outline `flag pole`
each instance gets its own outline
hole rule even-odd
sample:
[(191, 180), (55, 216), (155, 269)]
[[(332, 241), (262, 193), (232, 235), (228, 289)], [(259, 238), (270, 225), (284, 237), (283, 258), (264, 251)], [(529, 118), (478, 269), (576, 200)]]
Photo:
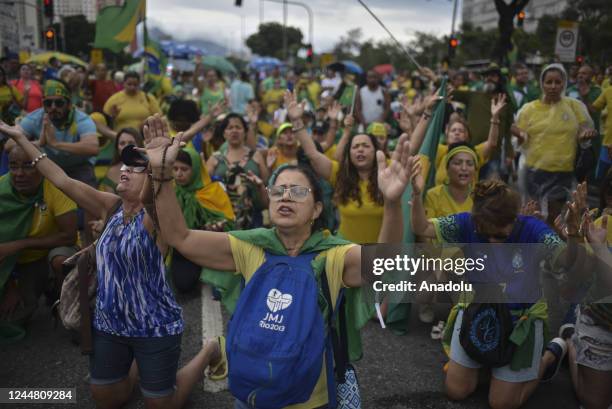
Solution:
[(409, 59), (419, 70), (423, 70), (421, 66), (413, 57), (408, 51), (396, 38), (391, 32), (384, 24), (371, 10), (362, 0), (357, 0), (371, 15), (388, 34), (391, 38), (396, 44), (399, 48)]

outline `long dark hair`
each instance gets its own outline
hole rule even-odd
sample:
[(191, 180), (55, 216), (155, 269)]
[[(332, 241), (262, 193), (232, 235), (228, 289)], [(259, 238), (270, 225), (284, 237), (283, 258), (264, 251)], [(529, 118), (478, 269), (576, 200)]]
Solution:
[(111, 165), (114, 165), (121, 162), (121, 158), (119, 152), (118, 146), (121, 135), (125, 133), (133, 136), (136, 142), (136, 146), (141, 148), (144, 147), (144, 141), (142, 136), (140, 132), (133, 128), (127, 127), (129, 128), (122, 128), (117, 134), (114, 144), (114, 156)]
[[(314, 203), (319, 202), (323, 205), (324, 202), (323, 197), (323, 192), (317, 178), (311, 169), (302, 165), (282, 165), (273, 175), (269, 184), (273, 186), (281, 173), (288, 171), (295, 171), (299, 172), (307, 178), (313, 193)], [(314, 222), (311, 231), (315, 232), (326, 228), (326, 221), (325, 207), (323, 206), (320, 214)]]
[[(350, 154), (352, 143), (355, 137), (365, 134), (357, 134), (350, 137), (345, 147), (339, 167), (334, 196), (334, 200), (337, 204), (341, 204), (345, 205), (351, 199), (357, 201), (360, 207), (362, 204), (362, 200), (359, 187), (360, 179), (357, 169), (350, 159)], [(378, 187), (378, 177), (377, 179), (378, 170), (376, 157), (374, 157), (373, 165), (368, 178), (368, 192), (372, 200), (379, 205), (383, 205), (383, 196)], [(374, 148), (375, 154), (380, 148), (377, 138), (371, 135), (367, 135), (369, 138)]]

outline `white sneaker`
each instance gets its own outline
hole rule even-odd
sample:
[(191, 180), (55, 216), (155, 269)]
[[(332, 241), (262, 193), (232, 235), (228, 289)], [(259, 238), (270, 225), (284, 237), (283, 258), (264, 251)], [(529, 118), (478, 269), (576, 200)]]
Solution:
[(429, 304), (420, 304), (419, 307), (419, 317), (420, 321), (424, 323), (429, 324), (433, 323), (435, 319), (435, 313), (432, 304), (427, 303)]

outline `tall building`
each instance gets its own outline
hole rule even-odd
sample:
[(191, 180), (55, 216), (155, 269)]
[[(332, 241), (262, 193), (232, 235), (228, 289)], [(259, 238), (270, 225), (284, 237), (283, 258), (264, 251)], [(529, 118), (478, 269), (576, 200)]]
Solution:
[[(495, 5), (494, 0), (463, 0), (462, 13), (462, 21), (471, 23), (475, 27), (479, 27), (485, 30), (495, 29), (498, 25), (498, 14)], [(524, 29), (528, 32), (535, 32), (539, 18), (546, 14), (553, 15), (559, 15), (566, 7), (569, 0), (531, 0), (524, 9), (526, 16), (524, 23)], [(509, 0), (504, 1), (509, 2)]]

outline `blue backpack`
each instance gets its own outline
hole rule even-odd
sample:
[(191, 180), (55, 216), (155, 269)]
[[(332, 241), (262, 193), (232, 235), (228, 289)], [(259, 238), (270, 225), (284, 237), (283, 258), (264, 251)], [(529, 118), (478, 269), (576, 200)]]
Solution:
[(294, 257), (274, 255), (266, 252), (265, 261), (255, 273), (243, 290), (228, 326), (227, 348), (229, 387), (235, 397), (253, 408), (264, 409), (277, 409), (293, 404), (306, 402), (310, 397), (323, 368), (323, 356), (329, 338), (325, 322), (319, 306), (319, 286), (311, 265), (316, 253), (308, 253)]

